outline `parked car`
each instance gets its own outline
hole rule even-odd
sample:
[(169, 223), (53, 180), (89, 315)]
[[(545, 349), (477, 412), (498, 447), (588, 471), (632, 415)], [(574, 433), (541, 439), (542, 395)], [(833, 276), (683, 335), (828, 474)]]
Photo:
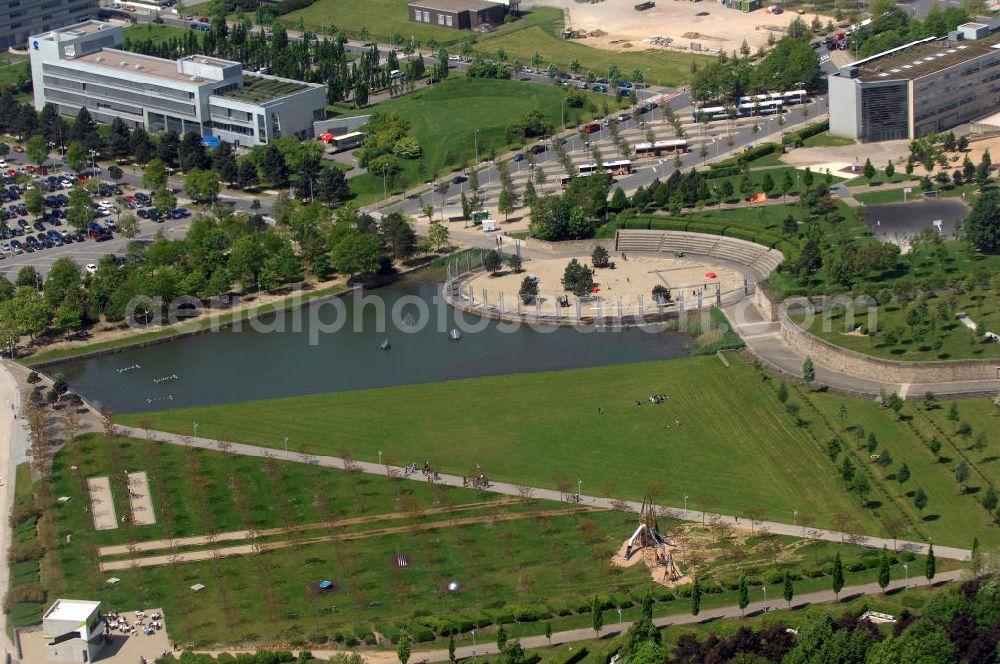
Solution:
[(96, 273), (98, 269), (97, 265), (92, 263), (89, 263), (85, 265), (85, 270), (90, 274), (94, 274)]
[(530, 153), (537, 155), (543, 153), (547, 150), (546, 146), (542, 144), (536, 144), (530, 148)]
[(604, 85), (600, 84), (596, 85), (592, 88), (594, 92), (601, 93), (607, 93), (607, 87)]

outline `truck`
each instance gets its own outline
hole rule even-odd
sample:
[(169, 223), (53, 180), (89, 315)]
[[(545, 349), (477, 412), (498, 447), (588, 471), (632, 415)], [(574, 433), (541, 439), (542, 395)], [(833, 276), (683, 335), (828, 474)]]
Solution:
[(582, 131), (587, 134), (590, 134), (598, 132), (601, 130), (601, 124), (595, 121), (586, 124), (583, 126)]

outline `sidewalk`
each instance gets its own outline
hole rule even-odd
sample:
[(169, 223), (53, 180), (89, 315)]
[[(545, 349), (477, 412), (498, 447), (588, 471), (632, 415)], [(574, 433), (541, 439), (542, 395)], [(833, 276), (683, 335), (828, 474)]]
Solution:
[[(838, 542), (850, 541), (860, 545), (878, 549), (885, 547), (895, 550), (904, 549), (923, 554), (928, 548), (925, 543), (889, 539), (871, 536), (856, 536), (843, 532), (815, 529), (777, 522), (758, 521), (756, 526), (769, 529), (772, 533), (796, 537), (808, 536), (813, 539)], [(521, 497), (527, 490), (532, 498), (557, 502), (564, 502), (609, 510), (616, 509), (616, 500), (586, 495), (576, 496), (544, 488), (526, 487), (509, 483), (495, 482), (487, 489), (492, 493)], [(331, 456), (303, 455), (298, 452), (233, 442), (230, 446), (233, 453), (247, 456), (266, 457), (298, 463), (314, 463), (320, 466), (344, 469), (345, 459)], [(662, 505), (656, 508), (671, 518), (694, 522), (717, 518), (722, 522), (738, 528), (742, 527), (736, 517)], [(219, 450), (220, 440), (187, 436), (154, 430), (148, 430), (148, 439), (178, 445), (188, 445), (205, 449)], [(361, 461), (351, 461), (358, 472), (382, 476), (408, 477), (400, 467)], [(937, 557), (964, 561), (970, 558), (970, 550), (939, 545), (934, 549)], [(463, 477), (441, 474), (434, 483), (463, 488)], [(638, 513), (643, 505), (637, 501), (624, 501), (626, 510)], [(116, 429), (123, 435), (133, 435), (130, 427), (117, 425)], [(137, 437), (147, 437), (147, 432), (136, 430)], [(410, 481), (418, 481), (418, 476), (414, 476)]]

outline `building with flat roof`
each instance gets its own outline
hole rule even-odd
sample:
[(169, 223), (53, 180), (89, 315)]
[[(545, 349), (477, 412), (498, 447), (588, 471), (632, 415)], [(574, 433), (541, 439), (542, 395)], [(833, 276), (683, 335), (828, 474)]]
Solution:
[(481, 0), (414, 0), (408, 4), (409, 19), (414, 22), (456, 29), (476, 29), (491, 28), (501, 24), (509, 8), (516, 9), (516, 3), (511, 6), (506, 3)]
[(996, 112), (1000, 98), (1000, 33), (992, 23), (965, 23), (947, 36), (925, 38), (846, 65), (829, 77), (830, 133), (867, 142), (915, 138), (942, 131)]
[(107, 640), (107, 625), (100, 611), (100, 602), (96, 601), (57, 599), (44, 615), (42, 625), (43, 636), (46, 644), (46, 655), (49, 660), (67, 662), (91, 662), (97, 659)]
[(35, 106), (39, 110), (47, 103), (54, 104), (62, 115), (73, 116), (84, 106), (97, 121), (108, 123), (119, 117), (132, 127), (143, 126), (153, 132), (173, 129), (181, 133), (194, 132), (203, 136), (214, 136), (236, 145), (253, 146), (280, 136), (313, 137), (313, 122), (325, 118), (326, 86), (255, 74), (245, 74), (240, 63), (207, 56), (193, 55), (175, 61), (120, 50), (124, 40), (122, 27), (98, 21), (88, 21), (32, 37), (30, 49)]
[(23, 46), (27, 44), (31, 35), (40, 33), (96, 17), (98, 12), (99, 0), (0, 0), (0, 49), (6, 50), (11, 47)]

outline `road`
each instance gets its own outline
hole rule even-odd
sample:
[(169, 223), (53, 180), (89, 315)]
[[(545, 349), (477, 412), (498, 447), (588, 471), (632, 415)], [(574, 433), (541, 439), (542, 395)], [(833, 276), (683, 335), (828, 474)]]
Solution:
[[(858, 537), (842, 532), (809, 528), (785, 523), (769, 521), (757, 521), (757, 527), (769, 529), (774, 534), (838, 542), (850, 540), (857, 544), (878, 549), (885, 547), (894, 549), (903, 548), (918, 553), (925, 553), (928, 547), (925, 543), (866, 536)], [(305, 459), (299, 452), (238, 443), (231, 444), (232, 453), (257, 457), (269, 456), (278, 460), (300, 463), (308, 462), (327, 467), (345, 469), (345, 461), (340, 457), (309, 455)], [(610, 510), (617, 508), (612, 498), (582, 495), (578, 497), (543, 488), (528, 487), (531, 496), (536, 499), (570, 503)], [(703, 522), (716, 519), (735, 528), (745, 528), (746, 521), (741, 525), (738, 517), (662, 505), (656, 509), (672, 518), (693, 522)], [(221, 441), (152, 430), (148, 431), (142, 429), (140, 437), (167, 443), (218, 450)], [(358, 471), (375, 475), (405, 477), (404, 468), (363, 461), (352, 461)], [(971, 554), (969, 550), (938, 545), (934, 548), (936, 557), (967, 561)], [(494, 493), (513, 496), (523, 496), (525, 487), (509, 483), (493, 482), (488, 490)], [(457, 487), (464, 486), (463, 477), (441, 474), (435, 483)], [(639, 502), (626, 500), (625, 505), (629, 511), (638, 513), (643, 505)], [(116, 429), (124, 435), (132, 435), (132, 428), (119, 425)]]
[[(7, 518), (13, 505), (14, 497), (15, 469), (18, 464), (27, 460), (27, 442), (28, 438), (24, 421), (16, 417), (20, 410), (20, 394), (15, 380), (5, 362), (0, 365), (0, 437), (0, 516), (0, 551), (3, 555), (3, 560), (0, 566), (0, 596), (5, 596), (9, 586), (9, 567), (7, 563), (7, 552), (11, 543), (11, 529)], [(15, 653), (6, 628), (6, 614), (0, 610), (0, 649), (4, 654)]]

